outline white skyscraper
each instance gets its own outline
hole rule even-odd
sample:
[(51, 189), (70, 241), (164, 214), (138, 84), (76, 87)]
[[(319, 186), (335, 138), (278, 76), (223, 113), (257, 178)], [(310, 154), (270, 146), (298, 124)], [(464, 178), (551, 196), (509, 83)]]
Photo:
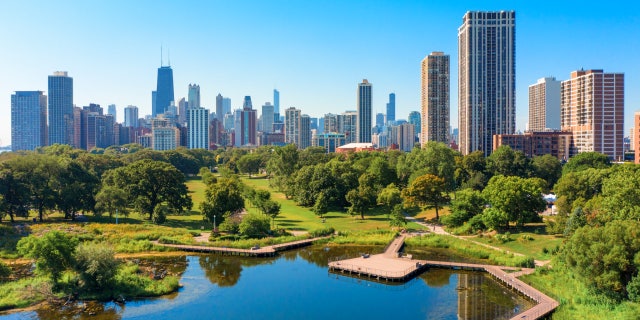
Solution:
[(190, 149), (208, 149), (209, 145), (209, 109), (195, 107), (187, 109), (188, 147)]

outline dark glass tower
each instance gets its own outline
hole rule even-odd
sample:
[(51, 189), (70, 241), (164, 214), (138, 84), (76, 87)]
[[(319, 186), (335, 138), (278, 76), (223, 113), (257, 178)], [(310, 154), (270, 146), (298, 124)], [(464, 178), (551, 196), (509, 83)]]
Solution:
[(38, 147), (46, 145), (47, 135), (47, 121), (46, 116), (47, 98), (42, 91), (17, 91), (11, 97), (11, 143), (12, 151), (25, 150), (33, 150)]
[(67, 76), (67, 72), (62, 72), (58, 71), (48, 77), (48, 111), (49, 126), (48, 130), (49, 134), (49, 144), (73, 144), (74, 127), (73, 122), (73, 78)]
[(358, 143), (371, 143), (372, 115), (372, 85), (365, 79), (358, 86), (357, 107), (358, 105), (357, 114), (357, 118), (356, 135)]
[(395, 121), (395, 93), (390, 93), (389, 96), (389, 101), (386, 106), (387, 108), (386, 113), (387, 123)]
[(153, 117), (166, 112), (171, 104), (174, 100), (173, 72), (170, 66), (161, 66), (158, 70), (157, 82), (156, 97), (156, 101), (155, 106), (152, 113)]

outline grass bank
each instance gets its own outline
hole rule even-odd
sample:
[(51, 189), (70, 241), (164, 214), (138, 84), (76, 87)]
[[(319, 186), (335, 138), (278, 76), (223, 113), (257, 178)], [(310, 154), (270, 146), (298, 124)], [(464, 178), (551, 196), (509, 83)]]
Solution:
[(484, 247), (477, 244), (450, 236), (430, 234), (425, 235), (407, 238), (405, 242), (408, 250), (419, 249), (422, 247), (435, 248), (442, 248), (450, 250), (463, 257), (468, 257), (474, 260), (481, 260), (488, 264), (492, 264), (517, 267), (534, 267), (534, 259), (526, 256), (518, 256), (513, 254), (495, 250)]
[(617, 319), (623, 320), (632, 319), (638, 319), (640, 312), (640, 303), (635, 303), (627, 301), (620, 303), (613, 301), (602, 295), (596, 293), (585, 286), (584, 282), (579, 279), (571, 270), (567, 268), (561, 263), (555, 262), (553, 269), (547, 268), (537, 268), (535, 273), (520, 277), (520, 279), (553, 298), (558, 301), (560, 305), (553, 314), (553, 319)]

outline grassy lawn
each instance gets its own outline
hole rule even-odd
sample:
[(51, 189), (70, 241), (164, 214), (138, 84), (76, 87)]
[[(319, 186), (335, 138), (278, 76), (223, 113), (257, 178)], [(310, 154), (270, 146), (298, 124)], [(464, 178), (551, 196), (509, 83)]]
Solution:
[[(299, 231), (310, 231), (323, 228), (332, 227), (337, 231), (368, 230), (382, 229), (386, 230), (390, 229), (387, 214), (380, 208), (373, 209), (367, 214), (365, 214), (365, 220), (360, 219), (360, 217), (351, 216), (344, 212), (331, 211), (324, 215), (325, 222), (323, 223), (321, 218), (308, 208), (297, 206), (293, 200), (286, 199), (283, 193), (277, 192), (273, 190), (269, 187), (268, 180), (263, 178), (250, 178), (245, 176), (241, 179), (244, 183), (257, 189), (270, 190), (272, 199), (281, 204), (281, 212), (276, 221), (277, 226), (288, 230)], [(425, 229), (421, 226), (414, 223), (409, 223), (406, 228), (413, 229)]]
[[(564, 238), (560, 238), (553, 235), (546, 234), (544, 224), (531, 224), (519, 229), (513, 229), (509, 231), (511, 240), (503, 243), (494, 237), (486, 236), (470, 236), (469, 239), (514, 252), (520, 253), (534, 258), (538, 260), (548, 260), (552, 258), (551, 251), (558, 246), (562, 246)], [(543, 253), (543, 248), (547, 249), (549, 253)]]

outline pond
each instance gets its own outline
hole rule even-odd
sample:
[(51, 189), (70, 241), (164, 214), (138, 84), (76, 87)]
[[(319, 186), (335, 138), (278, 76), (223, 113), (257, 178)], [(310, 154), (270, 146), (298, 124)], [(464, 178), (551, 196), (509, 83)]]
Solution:
[(362, 279), (352, 278), (328, 272), (327, 263), (329, 258), (344, 256), (352, 257), (362, 252), (381, 252), (382, 248), (368, 247), (333, 247), (314, 246), (286, 252), (275, 258), (265, 259), (207, 255), (193, 255), (160, 259), (153, 261), (175, 268), (184, 268), (180, 282), (184, 286), (176, 293), (164, 297), (131, 301), (121, 305), (112, 302), (84, 304), (84, 308), (52, 309), (44, 307), (31, 311), (0, 315), (0, 319), (252, 319), (387, 319), (394, 318), (417, 319), (506, 319), (534, 305), (495, 281), (487, 273), (437, 269), (432, 269), (404, 284), (377, 283)]

